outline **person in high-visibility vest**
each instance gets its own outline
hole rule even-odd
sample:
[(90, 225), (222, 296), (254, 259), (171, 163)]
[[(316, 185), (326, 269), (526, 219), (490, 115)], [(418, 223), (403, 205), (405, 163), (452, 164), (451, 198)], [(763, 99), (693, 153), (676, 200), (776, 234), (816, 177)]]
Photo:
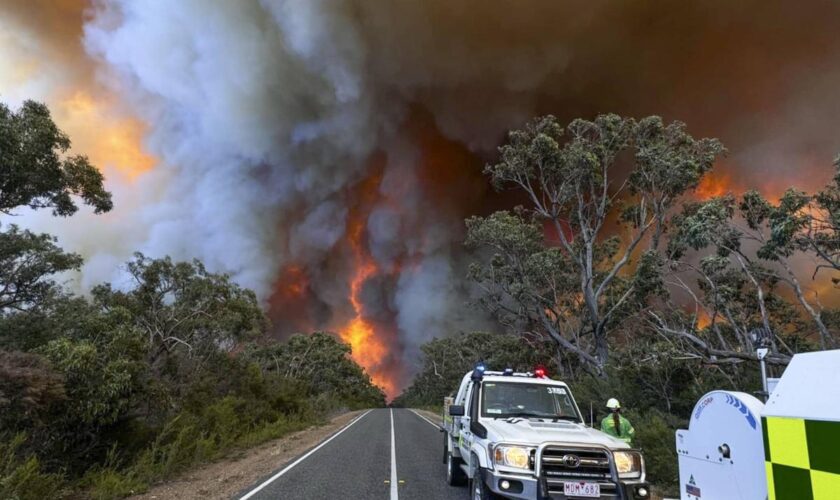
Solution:
[(617, 399), (611, 398), (606, 405), (611, 413), (602, 420), (601, 425), (601, 431), (618, 438), (629, 444), (632, 442), (635, 432), (629, 420), (620, 414), (621, 406)]

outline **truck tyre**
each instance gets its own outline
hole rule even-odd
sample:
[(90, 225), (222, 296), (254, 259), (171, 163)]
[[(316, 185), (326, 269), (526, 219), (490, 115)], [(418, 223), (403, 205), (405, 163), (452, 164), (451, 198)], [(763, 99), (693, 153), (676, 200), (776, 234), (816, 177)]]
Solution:
[(488, 487), (483, 479), (482, 475), (479, 471), (470, 482), (471, 500), (494, 500), (498, 498)]
[(465, 484), (466, 476), (460, 466), (462, 462), (461, 458), (453, 456), (452, 452), (448, 448), (448, 442), (445, 448), (447, 475), (446, 477), (448, 485), (452, 486), (460, 486)]
[[(484, 480), (484, 470), (477, 465), (476, 464), (473, 475), (469, 483), (470, 495), (471, 500), (495, 500), (499, 497), (493, 493), (486, 484)], [(475, 456), (473, 463), (478, 464), (478, 460)]]
[(448, 450), (449, 437), (447, 432), (443, 432), (443, 454), (442, 461), (445, 465), (447, 462), (448, 458), (449, 448)]

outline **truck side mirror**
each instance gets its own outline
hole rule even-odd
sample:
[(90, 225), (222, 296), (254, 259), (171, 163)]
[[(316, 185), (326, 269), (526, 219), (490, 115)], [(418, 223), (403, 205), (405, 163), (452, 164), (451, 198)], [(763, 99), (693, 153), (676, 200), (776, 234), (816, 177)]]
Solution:
[(449, 406), (449, 415), (452, 416), (464, 416), (465, 412), (464, 406), (462, 405), (453, 405)]

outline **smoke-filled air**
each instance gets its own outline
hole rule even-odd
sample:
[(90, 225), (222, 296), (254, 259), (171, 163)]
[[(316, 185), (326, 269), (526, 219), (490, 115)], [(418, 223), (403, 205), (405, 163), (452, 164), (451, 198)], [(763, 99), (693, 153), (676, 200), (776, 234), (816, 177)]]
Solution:
[(116, 285), (126, 280), (124, 263), (136, 249), (149, 256), (202, 260), (211, 272), (229, 273), (235, 282), (256, 292), (272, 322), (273, 335), (284, 338), (295, 332), (333, 331), (350, 344), (355, 358), (392, 397), (403, 388), (419, 365), (419, 345), (451, 332), (480, 329), (486, 318), (472, 303), (473, 291), (466, 277), (465, 216), (488, 213), (507, 200), (495, 195), (481, 169), (495, 158), (506, 131), (541, 113), (553, 113), (562, 121), (609, 112), (638, 117), (654, 114), (686, 122), (694, 137), (719, 136), (730, 152), (696, 190), (699, 197), (756, 186), (771, 198), (792, 184), (807, 190), (823, 185), (831, 175), (827, 166), (840, 148), (838, 129), (826, 125), (840, 115), (840, 41), (836, 24), (840, 11), (838, 2), (704, 1), (700, 2), (461, 0), (386, 1), (344, 0), (162, 0), (36, 1), (12, 0), (0, 7), (0, 98), (14, 106), (31, 97), (51, 104), (58, 122), (103, 171), (116, 208), (96, 218), (90, 211), (60, 222), (43, 212), (19, 211), (15, 223), (57, 235), (62, 246), (86, 258), (80, 273), (66, 278), (81, 292), (105, 280)]

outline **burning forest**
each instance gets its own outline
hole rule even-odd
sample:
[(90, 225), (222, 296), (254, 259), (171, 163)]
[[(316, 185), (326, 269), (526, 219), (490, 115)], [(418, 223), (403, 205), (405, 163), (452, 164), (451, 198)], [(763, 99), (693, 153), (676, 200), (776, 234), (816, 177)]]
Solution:
[(150, 256), (202, 260), (211, 271), (229, 274), (236, 283), (254, 290), (272, 322), (274, 337), (286, 338), (297, 332), (330, 331), (351, 345), (353, 357), (391, 397), (396, 396), (420, 367), (420, 345), (453, 332), (479, 330), (491, 320), (475, 304), (475, 286), (466, 278), (470, 256), (464, 245), (464, 218), (523, 202), (517, 193), (494, 194), (482, 168), (495, 160), (506, 131), (548, 112), (564, 121), (609, 112), (641, 117), (653, 114), (686, 122), (697, 137), (720, 137), (730, 152), (689, 196), (705, 199), (754, 187), (776, 200), (790, 186), (814, 190), (829, 181), (832, 156), (840, 149), (835, 123), (840, 107), (836, 2), (817, 1), (804, 5), (716, 1), (680, 4), (658, 2), (448, 1), (399, 2), (145, 1), (12, 1), (1, 6), (0, 93), (14, 104), (32, 96), (55, 105), (57, 120), (103, 170), (117, 207), (102, 220), (87, 211), (60, 225), (43, 212), (22, 213), (20, 224), (56, 234), (62, 245), (86, 258), (72, 285), (82, 292), (103, 281), (129, 286), (122, 263), (137, 249)]

